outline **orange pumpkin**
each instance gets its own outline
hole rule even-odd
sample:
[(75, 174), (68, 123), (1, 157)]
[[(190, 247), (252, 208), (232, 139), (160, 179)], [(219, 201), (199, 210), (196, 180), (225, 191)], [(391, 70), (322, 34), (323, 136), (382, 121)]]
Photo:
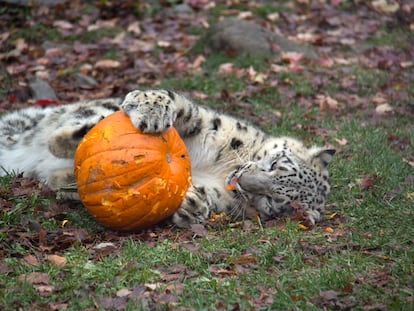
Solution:
[(133, 126), (128, 117), (122, 110), (112, 114), (95, 125), (84, 137), (77, 149), (74, 162), (74, 167), (78, 190), (81, 200), (94, 218), (108, 228), (124, 231), (140, 229), (150, 226), (170, 216), (178, 209), (191, 182), (191, 172), (189, 156), (184, 143), (175, 129), (171, 127), (162, 133), (152, 134), (143, 134)]

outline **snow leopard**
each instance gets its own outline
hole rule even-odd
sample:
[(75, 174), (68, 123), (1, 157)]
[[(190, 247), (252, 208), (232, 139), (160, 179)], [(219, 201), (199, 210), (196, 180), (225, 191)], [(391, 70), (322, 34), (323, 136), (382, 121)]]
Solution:
[(41, 179), (52, 189), (57, 190), (75, 181), (73, 169), (73, 160), (77, 146), (85, 134), (98, 122), (115, 111), (122, 110), (127, 114), (135, 128), (145, 133), (154, 133), (161, 132), (170, 127), (175, 127), (188, 149), (191, 165), (192, 183), (187, 191), (179, 208), (171, 217), (171, 221), (178, 227), (187, 228), (192, 225), (206, 222), (212, 214), (224, 213), (236, 219), (257, 217), (263, 221), (292, 214), (299, 207), (303, 209), (307, 220), (314, 223), (322, 218), (330, 189), (328, 166), (335, 153), (334, 149), (326, 147), (308, 147), (300, 140), (285, 136), (278, 137), (272, 136), (247, 121), (228, 115), (194, 103), (185, 96), (169, 90), (133, 90), (123, 98), (112, 98), (88, 100), (58, 106), (40, 107), (30, 107), (7, 113), (0, 117), (0, 165), (3, 169), (1, 175), (11, 171), (21, 172), (26, 176)]

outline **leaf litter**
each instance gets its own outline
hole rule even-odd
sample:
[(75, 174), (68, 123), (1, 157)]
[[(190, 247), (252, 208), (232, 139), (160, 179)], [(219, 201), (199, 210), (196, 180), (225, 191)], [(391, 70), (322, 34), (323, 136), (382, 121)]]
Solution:
[[(5, 31), (0, 36), (0, 61), (10, 78), (6, 95), (0, 94), (0, 112), (29, 105), (45, 105), (81, 99), (123, 95), (131, 89), (143, 86), (157, 87), (160, 80), (169, 75), (179, 78), (189, 72), (205, 73), (203, 65), (209, 55), (203, 53), (192, 56), (187, 50), (200, 38), (186, 30), (200, 25), (209, 26), (206, 15), (212, 1), (189, 1), (190, 13), (176, 14), (168, 2), (162, 2), (163, 15), (144, 15), (138, 22), (131, 12), (132, 1), (126, 1), (114, 11), (110, 3), (100, 1), (86, 11), (85, 4), (76, 1), (54, 8), (33, 6), (32, 13), (40, 25), (57, 28), (60, 38), (49, 38), (53, 43), (40, 43), (19, 35), (17, 27), (11, 28), (8, 21), (14, 18), (20, 21), (20, 28), (28, 30), (32, 25), (21, 16), (6, 12), (0, 24)], [(281, 116), (255, 115), (253, 104), (242, 100), (277, 86), (282, 96), (281, 105), (295, 100), (315, 118), (321, 120), (327, 116), (352, 118), (356, 111), (380, 118), (394, 118), (399, 115), (413, 115), (409, 102), (413, 95), (406, 92), (407, 71), (413, 66), (414, 49), (364, 43), (378, 32), (383, 24), (407, 23), (413, 31), (414, 22), (404, 16), (414, 10), (410, 2), (374, 1), (369, 4), (362, 4), (354, 11), (340, 11), (341, 0), (328, 3), (304, 1), (304, 7), (269, 16), (264, 23), (269, 28), (276, 20), (282, 33), (288, 37), (313, 44), (320, 54), (319, 60), (303, 60), (301, 53), (285, 53), (280, 61), (272, 63), (267, 69), (242, 68), (231, 62), (221, 64), (218, 69), (219, 74), (236, 76), (249, 84), (243, 91), (232, 92), (225, 88), (219, 93), (211, 95), (194, 89), (193, 94), (200, 99), (218, 98), (230, 103), (227, 109), (242, 108), (241, 116), (259, 122), (273, 122)], [(99, 228), (88, 231), (66, 217), (83, 209), (79, 204), (54, 202), (54, 194), (38, 181), (17, 175), (13, 177), (10, 186), (0, 185), (0, 203), (2, 211), (16, 218), (0, 229), (2, 241), (0, 273), (12, 273), (13, 269), (2, 260), (9, 256), (20, 258), (24, 264), (34, 267), (46, 261), (63, 270), (68, 263), (64, 253), (76, 244), (86, 247), (91, 261), (99, 261), (111, 255), (119, 255), (121, 246), (126, 239), (142, 241), (151, 247), (164, 239), (175, 240), (190, 252), (200, 256), (200, 238), (220, 239), (220, 229), (230, 225), (225, 217), (219, 217), (204, 225), (196, 225), (179, 237), (171, 227), (158, 227), (128, 236)], [(136, 284), (128, 288), (121, 288), (112, 296), (96, 296), (96, 306), (106, 309), (125, 309), (129, 300), (142, 301), (147, 308), (153, 309), (160, 303), (169, 308), (175, 308), (183, 291), (182, 278), (197, 278), (200, 274), (183, 264), (157, 267), (160, 283)], [(334, 213), (315, 228), (305, 220), (302, 207), (294, 206), (295, 214), (291, 219), (303, 226), (303, 238), (297, 246), (305, 261), (318, 266), (318, 258), (329, 253), (340, 253), (342, 249), (360, 247), (349, 243), (350, 230), (342, 227), (346, 220), (342, 215)], [(202, 253), (211, 274), (220, 278), (237, 278), (258, 266), (258, 250), (250, 250), (235, 257), (227, 249)], [(349, 288), (324, 290), (311, 299), (318, 308), (349, 309), (358, 305), (351, 296), (353, 289)], [(379, 85), (374, 94), (364, 94), (364, 89), (349, 70), (355, 63), (374, 70), (386, 70), (390, 73), (388, 80)], [(28, 87), (27, 76), (41, 76), (52, 86), (59, 98), (53, 102), (32, 100)], [(42, 272), (33, 272), (19, 275), (19, 281), (31, 284), (42, 297), (50, 295), (58, 289), (51, 283), (49, 274)], [(308, 81), (316, 92), (307, 94), (300, 90), (292, 90), (293, 83), (290, 79), (280, 80), (279, 74), (297, 72)], [(369, 276), (356, 276), (357, 281), (381, 288), (391, 278), (391, 274), (372, 270)], [(319, 126), (297, 125), (328, 140), (332, 136), (340, 147), (348, 145), (346, 138), (338, 137)], [(259, 295), (249, 301), (257, 307), (273, 304), (272, 289), (258, 288)], [(405, 151), (410, 139), (390, 133), (388, 143), (396, 150)], [(367, 174), (361, 178), (361, 188), (366, 191), (376, 187), (382, 181), (377, 175)], [(252, 220), (232, 225), (235, 229), (253, 233), (260, 232), (260, 225)], [(34, 199), (30, 212), (17, 206), (15, 198), (50, 198), (49, 202)], [(327, 242), (319, 245), (308, 242), (306, 236), (317, 232), (322, 233)], [(95, 82), (87, 85), (74, 77), (71, 71), (77, 69)], [(122, 27), (122, 31), (93, 38), (93, 32), (118, 27)], [(333, 95), (325, 91), (332, 81), (338, 81), (342, 89)], [(248, 19), (256, 18), (236, 8), (225, 13)], [(286, 219), (267, 222), (266, 227), (284, 228)], [(59, 229), (47, 229), (43, 225), (47, 220), (63, 224)], [(387, 308), (382, 303), (361, 306), (367, 310)], [(66, 307), (67, 303), (52, 302), (46, 307), (53, 308)], [(274, 255), (274, 263), (281, 263), (286, 259), (286, 255)], [(413, 167), (414, 158), (406, 155), (404, 162)], [(226, 302), (216, 301), (216, 307), (226, 307)], [(374, 254), (377, 249), (362, 249), (365, 253)], [(315, 107), (321, 112), (314, 117), (311, 112)], [(91, 37), (86, 40), (78, 39), (82, 33)], [(413, 184), (411, 175), (406, 178), (405, 183)], [(290, 297), (296, 301), (304, 298), (298, 295)], [(17, 244), (24, 253), (12, 247)], [(79, 18), (79, 11), (86, 12)], [(1, 79), (2, 89), (6, 80)]]

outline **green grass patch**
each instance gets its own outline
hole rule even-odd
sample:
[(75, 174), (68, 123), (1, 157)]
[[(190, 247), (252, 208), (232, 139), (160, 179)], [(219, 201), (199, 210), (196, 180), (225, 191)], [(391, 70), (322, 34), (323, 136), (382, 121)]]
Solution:
[[(405, 182), (412, 172), (412, 168), (402, 160), (414, 152), (414, 131), (408, 118), (401, 118), (381, 127), (361, 125), (358, 120), (340, 122), (337, 136), (346, 138), (350, 144), (342, 148), (331, 167), (333, 191), (330, 203), (337, 206), (329, 212), (336, 212), (345, 218), (339, 222), (322, 224), (311, 231), (302, 231), (295, 221), (280, 222), (273, 226), (261, 228), (255, 221), (247, 228), (226, 226), (210, 231), (207, 237), (191, 236), (185, 229), (153, 242), (142, 242), (126, 235), (115, 241), (113, 251), (99, 254), (93, 247), (98, 242), (79, 242), (59, 252), (68, 261), (64, 267), (57, 267), (41, 257), (37, 266), (28, 265), (23, 257), (31, 252), (17, 241), (2, 262), (3, 267), (13, 267), (0, 281), (1, 294), (0, 305), (5, 306), (17, 305), (23, 308), (55, 302), (64, 305), (69, 311), (114, 303), (123, 304), (127, 309), (142, 310), (153, 309), (158, 299), (166, 299), (165, 306), (192, 307), (198, 309), (220, 308), (224, 306), (237, 306), (243, 309), (250, 309), (261, 304), (266, 309), (289, 309), (293, 307), (301, 309), (314, 310), (337, 303), (354, 307), (382, 303), (392, 309), (406, 309), (411, 307), (413, 269), (412, 262), (414, 255), (412, 236), (414, 236), (412, 201), (413, 184)], [(59, 222), (40, 217), (33, 208), (51, 203), (38, 197), (29, 196), (13, 200), (21, 218), (11, 219), (11, 213), (1, 215), (2, 224), (18, 224), (30, 218), (35, 219), (47, 232), (59, 232)], [(48, 285), (53, 291), (46, 295), (39, 285), (20, 281), (23, 276), (33, 272), (46, 273), (50, 278)], [(95, 224), (83, 209), (65, 215), (76, 228), (91, 228)], [(282, 132), (289, 132), (292, 123), (301, 121), (300, 107), (288, 116), (293, 119), (280, 125)], [(396, 150), (390, 134), (407, 139), (404, 151)], [(365, 189), (361, 181), (367, 173), (372, 176), (374, 184)], [(119, 292), (126, 289), (131, 291), (125, 301), (119, 299)], [(99, 226), (91, 232), (99, 237), (105, 232)], [(0, 179), (3, 186), (11, 182), (13, 178), (5, 176)], [(337, 294), (333, 300), (326, 299), (324, 295), (330, 295), (330, 290)], [(327, 234), (324, 230), (325, 226), (333, 226), (333, 233)]]
[(354, 75), (356, 84), (359, 88), (358, 95), (363, 96), (376, 94), (375, 93), (380, 90), (381, 86), (387, 83), (388, 77), (388, 73), (385, 71), (377, 69), (369, 69), (358, 67), (354, 71)]
[(384, 27), (379, 31), (372, 37), (368, 38), (367, 42), (376, 46), (391, 46), (399, 48), (409, 48), (411, 43), (414, 38), (414, 36), (410, 30), (406, 28), (401, 27), (392, 29), (387, 29)]
[[(198, 74), (177, 74), (158, 81), (157, 87), (189, 92), (198, 91), (209, 97), (198, 102), (220, 110), (246, 117), (272, 135), (292, 135), (304, 140), (308, 145), (328, 143), (338, 149), (330, 166), (332, 191), (325, 220), (308, 230), (301, 228), (296, 221), (288, 219), (260, 223), (255, 220), (206, 225), (207, 233), (201, 234), (195, 230), (180, 230), (168, 227), (152, 228), (135, 233), (115, 233), (98, 225), (81, 204), (58, 199), (40, 184), (15, 174), (0, 176), (0, 310), (55, 309), (80, 310), (103, 309), (148, 310), (173, 309), (220, 310), (227, 309), (250, 310), (368, 310), (372, 309), (413, 310), (414, 248), (414, 183), (413, 179), (414, 129), (409, 109), (403, 110), (413, 96), (414, 83), (412, 68), (401, 68), (401, 73), (364, 67), (360, 65), (321, 67), (303, 62), (304, 70), (297, 72), (272, 72), (267, 61), (244, 56), (234, 57), (219, 53), (208, 55)], [(12, 39), (23, 38), (29, 42), (73, 40), (96, 42), (103, 37), (113, 37), (123, 30), (119, 27), (86, 32), (77, 37), (61, 38), (56, 29), (37, 24), (37, 28), (14, 31)], [(370, 44), (401, 46), (406, 48), (407, 34), (396, 30), (391, 35), (381, 32), (370, 39)], [(371, 97), (379, 92), (396, 110), (385, 117), (376, 115)], [(316, 95), (328, 95), (339, 100), (344, 107), (327, 111), (320, 111)], [(232, 63), (234, 67), (245, 70), (241, 75), (217, 72), (223, 63)], [(264, 16), (272, 12), (274, 3), (267, 1), (256, 7), (254, 14)], [(159, 13), (163, 6), (154, 1), (142, 7), (145, 16)], [(265, 72), (269, 76), (261, 82), (253, 81), (246, 72), (251, 65), (257, 72)], [(112, 49), (99, 52), (103, 58), (118, 59), (118, 51)], [(351, 13), (358, 10), (352, 1), (343, 1), (340, 6)], [(61, 72), (58, 78), (78, 71), (74, 65)], [(60, 267), (50, 259), (50, 254), (66, 260)], [(210, 13), (219, 16), (225, 7), (219, 3)], [(342, 58), (354, 57), (341, 51), (334, 50)], [(101, 6), (111, 8), (107, 1), (102, 1)], [(354, 104), (354, 94), (362, 100)], [(347, 106), (346, 95), (354, 105)], [(10, 83), (5, 80), (2, 90)]]
[(90, 31), (86, 31), (76, 35), (71, 35), (66, 37), (65, 39), (69, 41), (74, 41), (78, 40), (84, 43), (95, 43), (102, 39), (104, 37), (113, 38), (121, 32), (123, 31), (123, 28), (119, 26), (115, 26), (117, 27), (107, 28), (102, 28)]
[(11, 41), (21, 38), (25, 40), (26, 42), (36, 44), (40, 44), (46, 41), (46, 40), (50, 41), (55, 42), (61, 41), (63, 37), (60, 33), (56, 28), (49, 25), (45, 25), (40, 23), (36, 23), (29, 28), (23, 28), (16, 31), (11, 35)]

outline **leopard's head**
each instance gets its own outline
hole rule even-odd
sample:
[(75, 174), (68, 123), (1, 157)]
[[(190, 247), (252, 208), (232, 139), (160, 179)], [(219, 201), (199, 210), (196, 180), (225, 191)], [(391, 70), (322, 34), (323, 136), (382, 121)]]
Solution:
[(248, 208), (253, 208), (262, 218), (267, 219), (285, 215), (292, 214), (295, 209), (302, 208), (312, 223), (319, 220), (330, 191), (329, 175), (327, 166), (335, 153), (334, 149), (311, 148), (296, 155), (290, 148), (284, 148), (273, 150), (266, 156), (256, 161), (250, 161), (242, 165), (228, 176), (226, 182), (229, 188), (233, 188), (236, 196), (245, 201)]

